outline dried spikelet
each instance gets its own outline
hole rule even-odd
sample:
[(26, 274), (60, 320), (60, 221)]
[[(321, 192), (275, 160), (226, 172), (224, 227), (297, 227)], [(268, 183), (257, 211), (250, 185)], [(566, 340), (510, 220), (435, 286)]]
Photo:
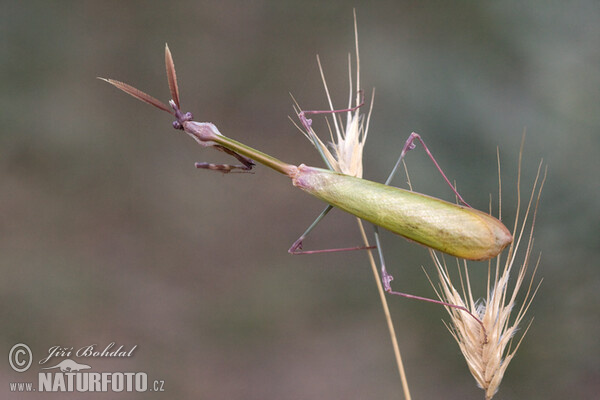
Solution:
[[(363, 173), (362, 158), (364, 144), (366, 140), (373, 104), (374, 90), (369, 110), (366, 120), (360, 109), (363, 103), (362, 92), (360, 85), (360, 63), (356, 17), (354, 21), (355, 35), (356, 73), (356, 92), (353, 89), (352, 79), (351, 56), (348, 57), (349, 81), (350, 94), (346, 111), (342, 111), (346, 114), (346, 124), (343, 124), (338, 111), (334, 108), (320, 60), (317, 55), (318, 65), (329, 105), (331, 111), (302, 111), (297, 103), (295, 109), (302, 123), (302, 127), (296, 125), (299, 129), (317, 149), (327, 164), (334, 171), (361, 178)], [(314, 131), (311, 125), (311, 120), (304, 119), (304, 113), (321, 114), (333, 112), (331, 121), (327, 120), (330, 136), (329, 146), (324, 143)], [(356, 94), (354, 106), (352, 100)], [(334, 134), (332, 130), (333, 125)]]
[[(487, 298), (475, 301), (472, 292), (467, 262), (463, 260), (457, 262), (460, 285), (460, 290), (455, 287), (451, 281), (445, 261), (429, 250), (436, 266), (440, 281), (439, 288), (436, 292), (441, 301), (463, 306), (472, 312), (481, 321), (482, 325), (468, 314), (455, 308), (445, 307), (451, 319), (447, 327), (457, 343), (478, 386), (484, 390), (486, 399), (491, 399), (498, 390), (504, 374), (516, 352), (531, 323), (527, 327), (515, 345), (515, 335), (536, 293), (540, 283), (534, 288), (533, 281), (539, 262), (538, 258), (522, 304), (518, 309), (516, 315), (512, 316), (512, 311), (517, 308), (516, 297), (525, 280), (525, 275), (530, 262), (533, 243), (533, 233), (538, 204), (547, 171), (539, 182), (542, 163), (540, 163), (524, 218), (519, 222), (520, 198), (520, 181), (521, 159), (519, 159), (519, 180), (517, 186), (518, 201), (513, 236), (517, 239), (510, 247), (503, 265), (500, 256), (488, 263)], [(518, 250), (524, 237), (525, 228), (531, 213), (533, 213), (527, 234), (524, 259), (518, 270), (516, 280), (511, 288), (509, 284), (509, 276), (514, 266)], [(491, 272), (493, 263), (495, 272)]]

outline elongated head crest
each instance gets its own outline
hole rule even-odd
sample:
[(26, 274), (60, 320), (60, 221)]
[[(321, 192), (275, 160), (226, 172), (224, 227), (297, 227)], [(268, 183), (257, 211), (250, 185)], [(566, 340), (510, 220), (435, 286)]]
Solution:
[(166, 105), (157, 99), (138, 89), (128, 84), (116, 80), (104, 78), (99, 78), (114, 86), (132, 96), (157, 108), (172, 114), (176, 119), (172, 124), (175, 129), (180, 130), (184, 129), (184, 122), (192, 121), (193, 115), (189, 112), (183, 113), (180, 109), (180, 102), (178, 84), (173, 59), (170, 51), (168, 45), (165, 45), (165, 62), (167, 78), (170, 91), (172, 98), (169, 102), (171, 109)]

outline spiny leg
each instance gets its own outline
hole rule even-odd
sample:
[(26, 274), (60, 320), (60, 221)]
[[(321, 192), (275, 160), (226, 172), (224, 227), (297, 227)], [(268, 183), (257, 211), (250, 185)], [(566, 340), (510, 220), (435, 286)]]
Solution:
[(203, 169), (215, 171), (225, 173), (236, 173), (234, 172), (243, 173), (251, 173), (250, 168), (240, 165), (222, 164), (218, 164), (203, 162), (196, 162), (195, 167), (199, 169)]
[(224, 152), (234, 157), (240, 161), (243, 165), (220, 164), (206, 163), (208, 162), (195, 163), (196, 168), (205, 169), (222, 172), (222, 173), (237, 172), (250, 172), (255, 164), (254, 161), (249, 158), (239, 154), (231, 150), (219, 145), (215, 145), (213, 148)]

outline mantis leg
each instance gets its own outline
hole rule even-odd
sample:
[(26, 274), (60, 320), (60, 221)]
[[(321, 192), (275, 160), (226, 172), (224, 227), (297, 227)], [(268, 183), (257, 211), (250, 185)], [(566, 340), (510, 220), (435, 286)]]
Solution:
[(304, 128), (308, 131), (310, 131), (312, 123), (311, 119), (306, 118), (306, 115), (311, 114), (331, 114), (347, 112), (352, 112), (358, 109), (363, 106), (365, 102), (364, 99), (364, 94), (362, 90), (359, 90), (358, 92), (362, 101), (356, 106), (344, 109), (328, 110), (311, 110), (301, 111), (298, 113), (298, 117), (300, 120)]
[[(293, 255), (322, 253), (348, 251), (357, 250), (372, 249), (376, 246), (360, 246), (344, 248), (313, 250), (302, 251), (303, 241), (306, 237), (315, 227), (329, 212), (334, 206), (328, 205), (302, 235), (293, 243), (288, 252)], [(310, 114), (330, 114), (346, 112), (351, 112), (356, 110), (364, 105), (364, 96), (362, 91), (358, 91), (361, 97), (361, 102), (357, 106), (345, 109), (333, 110), (308, 110), (298, 112), (298, 117), (302, 125), (307, 132), (311, 132), (312, 120), (305, 117)], [(325, 163), (331, 168), (325, 156), (322, 153), (321, 155)], [(319, 150), (319, 145), (315, 147)]]
[(411, 134), (405, 143), (399, 158), (387, 179), (385, 182), (386, 185), (389, 185), (398, 168), (400, 164), (407, 152), (415, 148), (415, 139), (419, 141), (423, 147), (429, 157), (433, 162), (436, 167), (446, 182), (450, 187), (456, 196), (458, 200), (466, 206), (472, 208), (462, 197), (448, 179), (436, 160), (431, 153), (419, 134), (412, 132)]
[(219, 145), (215, 145), (214, 148), (218, 150), (222, 151), (234, 157), (240, 161), (243, 165), (220, 164), (216, 164), (204, 162), (199, 162), (195, 163), (196, 168), (217, 171), (224, 173), (235, 172), (250, 172), (255, 164), (253, 160), (224, 147)]
[[(459, 200), (460, 201), (467, 206), (470, 207), (462, 198), (450, 182), (433, 156), (418, 133), (412, 132), (406, 141), (403, 147), (400, 155), (391, 172), (385, 182), (385, 185), (389, 185), (399, 167), (401, 162), (409, 151), (415, 149), (415, 139), (419, 140), (426, 152), (437, 168), (446, 182), (451, 188)], [(391, 286), (391, 281), (395, 278), (388, 274), (386, 268), (380, 240), (379, 230), (378, 226), (373, 225), (375, 239), (381, 266), (381, 277), (384, 290), (389, 293), (411, 298), (418, 298), (419, 296), (408, 295), (408, 294), (392, 291)], [(427, 299), (427, 301), (437, 302), (435, 300)]]
[(328, 205), (319, 215), (300, 237), (294, 242), (288, 251), (289, 253), (294, 255), (309, 254), (336, 252), (356, 250), (371, 249), (375, 246), (364, 247), (366, 246), (359, 247), (341, 248), (332, 249), (310, 250), (303, 251), (303, 241), (306, 237), (316, 226), (331, 210), (334, 206)]
[[(452, 185), (418, 133), (412, 132), (406, 141), (399, 157), (391, 172), (385, 182), (385, 185), (389, 185), (397, 171), (401, 162), (407, 153), (415, 148), (415, 138), (420, 142), (442, 176), (460, 201), (467, 206), (470, 207), (464, 200)], [(408, 294), (392, 291), (391, 286), (391, 281), (395, 278), (387, 273), (380, 240), (379, 230), (378, 226), (373, 225), (375, 239), (381, 266), (382, 283), (385, 291), (389, 293), (411, 298), (419, 298), (419, 296), (408, 295)], [(425, 299), (426, 301), (437, 302), (437, 301), (430, 299)]]
[(388, 274), (385, 266), (385, 262), (381, 246), (378, 228), (375, 224), (374, 227), (374, 234), (381, 267), (382, 282), (384, 290), (388, 293), (394, 295), (441, 305), (464, 311), (476, 320), (482, 328), (484, 333), (486, 344), (487, 342), (487, 333), (482, 321), (478, 318), (470, 311), (466, 307), (453, 304), (442, 301), (429, 298), (396, 291), (392, 290), (391, 286), (391, 282), (394, 278)]
[[(385, 291), (390, 294), (441, 305), (461, 310), (467, 313), (477, 321), (481, 325), (487, 341), (487, 335), (483, 322), (473, 314), (465, 307), (433, 299), (392, 290), (391, 286), (391, 282), (394, 278), (387, 272), (381, 244), (378, 226), (373, 225), (376, 245), (381, 267), (381, 274), (382, 284)], [(472, 208), (460, 195), (455, 188), (450, 182), (418, 133), (413, 132), (406, 141), (399, 158), (387, 179), (385, 183), (388, 186), (407, 152), (415, 148), (414, 140), (417, 139), (422, 145), (430, 158), (447, 183), (451, 188), (458, 200), (468, 207)]]

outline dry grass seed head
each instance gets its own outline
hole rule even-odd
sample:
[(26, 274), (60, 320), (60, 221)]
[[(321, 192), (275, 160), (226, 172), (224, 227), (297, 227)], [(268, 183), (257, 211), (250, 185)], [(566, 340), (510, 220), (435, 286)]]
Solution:
[[(363, 150), (367, 135), (373, 105), (374, 91), (371, 99), (369, 111), (366, 118), (361, 112), (362, 94), (360, 83), (360, 64), (356, 18), (354, 22), (355, 34), (356, 76), (356, 90), (353, 89), (352, 78), (351, 56), (348, 54), (349, 86), (349, 97), (346, 114), (346, 120), (345, 125), (339, 113), (332, 113), (331, 118), (326, 119), (329, 130), (330, 145), (325, 144), (317, 135), (310, 124), (302, 124), (302, 127), (295, 125), (302, 132), (317, 149), (330, 168), (337, 172), (362, 178), (363, 171), (362, 160)], [(335, 111), (321, 63), (317, 55), (317, 62), (331, 112)], [(297, 115), (301, 117), (302, 111), (296, 101), (295, 111)], [(354, 97), (356, 101), (352, 107)], [(320, 114), (325, 112), (315, 112)]]
[[(436, 293), (442, 301), (466, 307), (483, 322), (483, 327), (468, 314), (454, 308), (445, 307), (450, 317), (450, 323), (446, 325), (459, 346), (469, 368), (479, 387), (485, 390), (486, 399), (491, 399), (498, 390), (506, 369), (516, 352), (531, 323), (527, 327), (516, 344), (512, 343), (517, 331), (541, 283), (534, 288), (533, 283), (536, 271), (539, 264), (539, 256), (535, 263), (535, 267), (521, 306), (513, 317), (517, 296), (525, 280), (525, 276), (530, 263), (533, 244), (533, 233), (538, 204), (546, 175), (546, 169), (540, 181), (542, 163), (540, 163), (523, 220), (519, 220), (520, 200), (521, 149), (519, 160), (517, 190), (517, 209), (513, 234), (516, 239), (510, 247), (503, 264), (500, 256), (488, 262), (487, 298), (474, 301), (469, 275), (468, 264), (465, 260), (457, 261), (459, 276), (459, 289), (457, 289), (450, 278), (446, 263), (430, 250), (431, 255), (437, 270), (440, 283)], [(518, 268), (516, 279), (511, 289), (509, 281), (522, 240), (526, 240), (524, 259)], [(524, 232), (530, 218), (529, 230)]]

